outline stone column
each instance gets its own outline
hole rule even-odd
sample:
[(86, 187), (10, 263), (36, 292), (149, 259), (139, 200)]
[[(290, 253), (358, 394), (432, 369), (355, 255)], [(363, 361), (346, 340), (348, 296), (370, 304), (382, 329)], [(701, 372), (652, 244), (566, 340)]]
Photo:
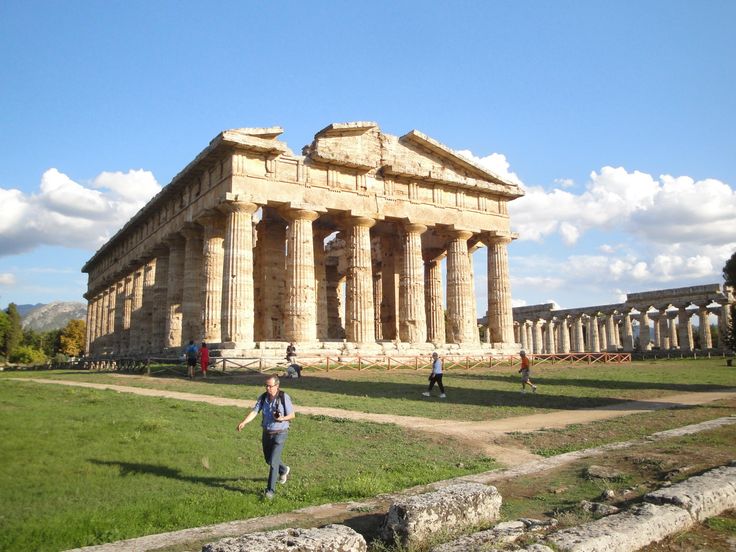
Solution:
[(435, 254), (432, 258), (425, 259), (424, 271), (425, 281), (425, 307), (427, 318), (427, 340), (436, 345), (444, 344), (446, 339), (443, 297), (443, 287), (440, 261)]
[(472, 286), (470, 260), (467, 244), (467, 240), (472, 236), (472, 232), (466, 231), (455, 231), (448, 246), (447, 267), (447, 298), (449, 333), (450, 341), (457, 344), (479, 345), (479, 339), (475, 314), (475, 298)]
[(706, 305), (699, 308), (699, 328), (700, 346), (701, 350), (707, 350), (712, 348), (712, 339), (709, 318), (709, 312)]
[(554, 319), (549, 319), (551, 320), (546, 321), (546, 326), (545, 341), (544, 352), (547, 354), (556, 354), (555, 335), (555, 324)]
[(376, 338), (379, 341), (383, 339), (382, 335), (382, 331), (380, 307), (382, 299), (382, 275), (381, 271), (378, 267), (374, 267), (372, 274), (373, 274), (373, 293), (374, 315), (374, 330)]
[(570, 353), (571, 346), (570, 345), (570, 336), (568, 322), (567, 317), (562, 316), (559, 322), (559, 329), (558, 352), (565, 354)]
[(143, 311), (142, 312), (143, 298), (144, 276), (145, 264), (135, 269), (133, 276), (133, 285), (132, 292), (131, 313), (130, 336), (129, 352), (136, 354), (141, 353), (141, 345), (143, 337), (143, 329), (142, 325)]
[(156, 258), (156, 267), (154, 289), (154, 307), (152, 315), (152, 350), (157, 352), (162, 351), (165, 347), (165, 334), (167, 315), (167, 294), (169, 263), (169, 253), (168, 248), (161, 246), (155, 250)]
[(312, 224), (319, 216), (317, 212), (306, 209), (285, 209), (280, 212), (289, 222), (287, 230), (286, 283), (287, 298), (285, 312), (285, 334), (288, 341), (307, 343), (315, 343), (317, 336), (316, 317), (316, 303), (317, 297), (315, 285), (314, 252), (314, 245)]
[(114, 353), (115, 320), (115, 285), (108, 287), (107, 291), (108, 299), (108, 309), (106, 314), (107, 318), (107, 325), (108, 331), (106, 339), (106, 346), (109, 353)]
[(223, 294), (222, 322), (221, 322), (223, 345), (232, 348), (236, 347), (249, 348), (254, 345), (254, 299), (253, 252), (253, 229), (252, 214), (259, 208), (256, 204), (237, 201), (226, 201), (219, 206), (227, 216), (224, 245)]
[(575, 352), (585, 352), (585, 347), (582, 315), (574, 315), (573, 320), (573, 343), (572, 350)]
[(648, 307), (640, 308), (640, 328), (639, 332), (640, 346), (641, 351), (647, 351), (651, 350), (650, 338), (650, 319), (648, 313)]
[(373, 285), (372, 272), (370, 230), (376, 221), (367, 217), (350, 217), (345, 219), (347, 230), (346, 247), (347, 251), (346, 290), (346, 318), (345, 322), (346, 338), (348, 342), (359, 344), (375, 343), (374, 326), (374, 311), (372, 285)]
[(536, 319), (532, 321), (532, 352), (535, 354), (541, 354), (543, 351), (543, 345), (542, 320)]
[(670, 349), (675, 349), (679, 348), (678, 339), (677, 323), (677, 319), (678, 313), (672, 313), (671, 317), (668, 316), (669, 336), (669, 345)]
[(518, 326), (518, 337), (521, 350), (528, 350), (528, 345), (526, 337), (526, 321), (519, 321)]
[(107, 288), (101, 293), (100, 306), (100, 340), (104, 347), (107, 348), (109, 329), (109, 317), (108, 319), (109, 303), (110, 298)]
[(94, 321), (94, 315), (93, 302), (89, 299), (86, 293), (84, 296), (88, 302), (87, 306), (86, 325), (85, 354), (88, 355), (92, 355), (93, 353), (92, 349), (93, 333), (92, 329)]
[(669, 320), (668, 316), (664, 310), (660, 310), (659, 326), (660, 330), (660, 348), (663, 350), (670, 350), (669, 324)]
[(94, 295), (90, 301), (91, 319), (90, 328), (91, 326), (90, 335), (90, 342), (94, 354), (99, 354), (99, 345), (98, 341), (99, 331), (99, 313), (98, 296)]
[(154, 299), (155, 279), (157, 268), (156, 259), (150, 259), (143, 268), (142, 303), (140, 321), (141, 331), (139, 335), (139, 348), (140, 352), (148, 354), (152, 353), (153, 337), (153, 313), (155, 309)]
[(679, 335), (680, 350), (686, 352), (693, 350), (692, 326), (690, 320), (691, 316), (690, 312), (686, 310), (687, 304), (678, 309)]
[(202, 280), (204, 266), (203, 259), (203, 245), (202, 230), (199, 225), (191, 224), (184, 227), (182, 233), (186, 239), (183, 282), (182, 317), (182, 340), (185, 344), (192, 340), (198, 342), (201, 338), (203, 333), (202, 318), (203, 305), (202, 296), (203, 285)]
[(731, 327), (732, 316), (730, 303), (725, 303), (721, 305), (721, 311), (719, 317), (719, 349), (724, 351), (728, 348), (725, 343), (725, 339), (728, 332)]
[(397, 249), (396, 238), (393, 236), (381, 236), (381, 265), (382, 301), (380, 305), (380, 313), (382, 329), (382, 337), (386, 340), (393, 340), (397, 338), (398, 334), (397, 319), (396, 314), (397, 310), (396, 291), (396, 258), (395, 254)]
[(606, 332), (605, 331), (607, 345), (604, 349), (610, 352), (614, 352), (617, 350), (616, 329), (616, 325), (613, 311), (612, 313), (607, 314), (605, 322)]
[(134, 286), (134, 274), (130, 274), (125, 277), (124, 284), (123, 324), (123, 338), (121, 350), (122, 353), (127, 354), (132, 353), (132, 331), (131, 327), (132, 319), (132, 313)]
[(332, 229), (313, 227), (315, 284), (317, 297), (316, 302), (316, 319), (317, 336), (318, 340), (325, 340), (329, 338), (328, 330), (329, 326), (327, 288), (327, 281), (325, 261), (326, 261), (324, 241), (327, 236), (332, 233)]
[(256, 264), (257, 270), (255, 277), (258, 283), (259, 292), (254, 298), (256, 307), (258, 330), (255, 336), (256, 340), (284, 340), (284, 306), (287, 301), (285, 287), (286, 243), (286, 226), (283, 220), (277, 217), (264, 207), (262, 220), (257, 224), (257, 242), (256, 253), (258, 261)]
[(609, 316), (604, 314), (603, 317), (598, 317), (596, 318), (598, 326), (599, 350), (601, 352), (608, 352), (608, 331), (606, 326)]
[(124, 279), (115, 283), (115, 332), (113, 340), (113, 350), (115, 354), (122, 354), (124, 350), (125, 338), (126, 334), (123, 326), (125, 299), (125, 292)]
[(182, 346), (182, 311), (184, 264), (184, 240), (178, 233), (169, 237), (166, 241), (169, 247), (169, 267), (167, 281), (166, 316), (165, 325), (165, 348), (177, 348)]
[(623, 327), (624, 335), (622, 347), (625, 352), (632, 352), (634, 349), (634, 341), (633, 330), (630, 311), (623, 314)]
[(345, 332), (341, 323), (340, 308), (340, 298), (339, 294), (340, 286), (340, 277), (338, 273), (338, 267), (334, 264), (329, 264), (325, 265), (326, 283), (327, 318), (328, 326), (328, 336), (332, 339), (340, 339), (344, 338)]
[(526, 337), (527, 343), (527, 352), (533, 352), (534, 348), (534, 327), (533, 322), (526, 321), (525, 326)]
[(421, 344), (427, 342), (427, 324), (425, 306), (424, 269), (422, 253), (421, 234), (427, 230), (427, 226), (416, 224), (407, 223), (403, 225), (401, 234), (402, 244), (402, 267), (400, 276), (399, 299), (399, 334), (401, 341), (413, 344)]
[(590, 342), (589, 347), (591, 352), (597, 353), (601, 351), (600, 345), (599, 330), (599, 323), (597, 314), (593, 314), (589, 319), (590, 331)]
[(488, 257), (487, 269), (488, 281), (488, 317), (490, 337), (490, 341), (495, 344), (508, 344), (513, 343), (513, 311), (511, 301), (511, 292), (508, 263), (508, 253), (507, 246), (513, 240), (509, 237), (487, 237)]
[(204, 272), (202, 281), (203, 287), (203, 312), (202, 321), (203, 327), (202, 334), (203, 340), (209, 344), (222, 342), (221, 322), (222, 316), (222, 296), (225, 226), (220, 213), (199, 218), (198, 222), (203, 228), (203, 264)]

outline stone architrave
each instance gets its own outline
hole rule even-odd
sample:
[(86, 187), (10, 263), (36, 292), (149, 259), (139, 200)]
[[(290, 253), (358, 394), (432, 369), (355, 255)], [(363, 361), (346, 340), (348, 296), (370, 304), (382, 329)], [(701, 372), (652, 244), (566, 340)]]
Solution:
[(648, 306), (638, 309), (640, 312), (639, 341), (641, 350), (646, 351), (651, 350), (650, 324), (650, 320), (648, 312)]
[(288, 220), (287, 235), (286, 276), (286, 292), (287, 296), (285, 312), (285, 321), (286, 339), (293, 342), (308, 343), (315, 342), (317, 337), (317, 313), (316, 305), (317, 299), (314, 263), (314, 243), (312, 223), (320, 216), (317, 212), (307, 209), (284, 209), (280, 212)]
[(447, 266), (447, 285), (448, 331), (451, 342), (461, 345), (479, 345), (479, 338), (474, 311), (475, 298), (472, 286), (470, 260), (467, 243), (468, 239), (472, 236), (472, 232), (459, 230), (453, 234), (448, 247)]
[(359, 345), (375, 342), (374, 327), (373, 282), (372, 273), (370, 229), (376, 222), (373, 218), (356, 216), (345, 218), (347, 241), (346, 299), (345, 320), (346, 340)]
[(513, 310), (511, 300), (511, 288), (509, 279), (508, 258), (508, 245), (513, 239), (509, 236), (485, 237), (488, 249), (487, 254), (488, 294), (488, 323), (491, 343), (498, 344), (513, 343)]
[(701, 350), (712, 349), (712, 340), (709, 317), (709, 312), (707, 306), (701, 306), (698, 311), (699, 317), (699, 328), (700, 346)]
[(169, 266), (167, 284), (165, 339), (165, 347), (170, 348), (179, 348), (182, 344), (182, 311), (184, 264), (184, 240), (181, 235), (175, 234), (166, 239), (169, 246)]
[(424, 268), (422, 255), (421, 234), (427, 230), (426, 226), (416, 224), (404, 223), (401, 234), (402, 242), (402, 268), (400, 276), (399, 299), (399, 334), (401, 341), (413, 344), (420, 344), (427, 342), (427, 327), (425, 307)]
[(383, 235), (381, 238), (381, 282), (382, 286), (380, 310), (380, 314), (382, 330), (381, 334), (383, 339), (388, 340), (393, 340), (397, 338), (398, 334), (397, 322), (396, 279), (396, 238), (393, 236), (387, 236)]
[(154, 301), (155, 307), (152, 313), (152, 331), (151, 352), (163, 350), (165, 346), (164, 340), (166, 323), (166, 309), (161, 307), (166, 305), (169, 264), (169, 249), (161, 246), (155, 251), (156, 257), (156, 267), (154, 289)]
[(441, 262), (437, 257), (438, 251), (428, 252), (428, 258), (425, 259), (424, 273), (425, 279), (425, 307), (427, 319), (427, 340), (436, 345), (444, 344), (446, 339), (445, 323), (443, 303), (443, 288), (441, 268)]
[(203, 281), (203, 314), (202, 318), (203, 330), (203, 340), (211, 345), (222, 341), (221, 324), (221, 317), (225, 227), (221, 215), (217, 213), (211, 213), (197, 220), (204, 230), (203, 241), (203, 264), (204, 268)]
[(186, 344), (191, 340), (200, 341), (203, 333), (202, 320), (203, 300), (203, 250), (204, 252), (202, 229), (200, 225), (192, 224), (187, 226), (181, 231), (185, 238), (185, 259), (184, 264), (185, 268), (183, 281), (182, 316), (182, 339)]
[(227, 347), (242, 346), (252, 346), (254, 341), (254, 285), (253, 262), (253, 227), (252, 214), (259, 208), (256, 204), (239, 201), (226, 201), (219, 206), (227, 216), (225, 229), (224, 252), (222, 315), (221, 321), (223, 346)]

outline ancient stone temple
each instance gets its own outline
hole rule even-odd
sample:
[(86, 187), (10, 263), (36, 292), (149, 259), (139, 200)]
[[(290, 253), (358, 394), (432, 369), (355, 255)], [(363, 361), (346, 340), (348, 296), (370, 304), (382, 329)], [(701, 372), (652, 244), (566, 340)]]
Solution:
[[(257, 355), (291, 340), (303, 350), (350, 349), (383, 352), (403, 346), (422, 351), (433, 347), (506, 352), (519, 350), (514, 340), (507, 248), (512, 239), (506, 202), (523, 195), (522, 190), (416, 130), (399, 137), (383, 133), (374, 122), (332, 124), (316, 134), (314, 141), (295, 156), (279, 138), (281, 128), (243, 128), (222, 132), (85, 264), (82, 271), (88, 273), (88, 352), (93, 355), (135, 355), (177, 350), (190, 340), (206, 341), (226, 355)], [(488, 343), (480, 344), (471, 254), (477, 247), (488, 247)], [(445, 260), (446, 278), (440, 267)]]

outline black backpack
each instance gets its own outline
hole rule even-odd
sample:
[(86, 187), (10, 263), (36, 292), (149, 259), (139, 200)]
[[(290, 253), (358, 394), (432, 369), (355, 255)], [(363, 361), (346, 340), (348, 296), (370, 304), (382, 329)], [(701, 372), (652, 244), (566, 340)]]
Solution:
[[(279, 390), (278, 394), (278, 398), (280, 399), (283, 411), (283, 416), (287, 415), (287, 413), (286, 409), (284, 391), (280, 390)], [(259, 397), (259, 401), (261, 402), (262, 406), (262, 411), (263, 409), (263, 405), (265, 404), (265, 400), (268, 394), (269, 393), (265, 392)]]

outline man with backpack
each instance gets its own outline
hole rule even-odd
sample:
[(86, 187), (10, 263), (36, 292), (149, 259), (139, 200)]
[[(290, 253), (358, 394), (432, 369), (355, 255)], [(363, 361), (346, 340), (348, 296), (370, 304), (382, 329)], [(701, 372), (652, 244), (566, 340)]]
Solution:
[(197, 363), (199, 350), (197, 346), (195, 345), (193, 340), (190, 340), (188, 345), (186, 349), (186, 355), (188, 370), (188, 375), (189, 379), (194, 379), (195, 369)]
[(237, 431), (241, 431), (243, 427), (255, 418), (260, 411), (262, 415), (262, 447), (264, 459), (270, 467), (267, 486), (264, 496), (268, 501), (274, 498), (277, 479), (279, 483), (286, 483), (291, 469), (282, 463), (281, 459), (288, 433), (289, 422), (295, 418), (293, 406), (290, 396), (279, 389), (279, 377), (271, 376), (265, 381), (266, 391), (261, 394), (253, 408), (237, 426)]

